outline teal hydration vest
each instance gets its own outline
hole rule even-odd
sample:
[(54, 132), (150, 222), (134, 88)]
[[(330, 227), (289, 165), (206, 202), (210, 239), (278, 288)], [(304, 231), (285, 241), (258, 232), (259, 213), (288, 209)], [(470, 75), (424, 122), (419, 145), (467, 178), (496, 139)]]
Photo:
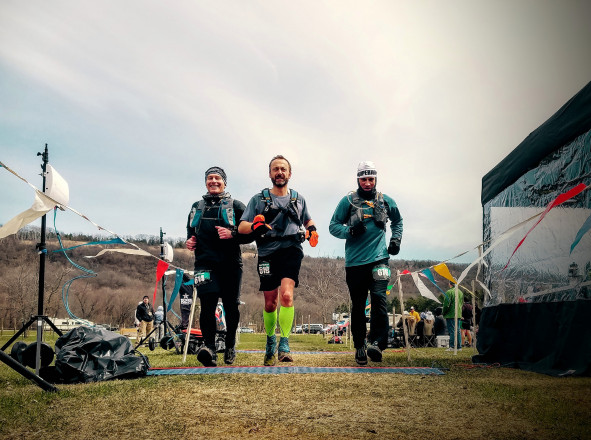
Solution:
[[(230, 195), (225, 195), (220, 200), (218, 215), (228, 226), (233, 227), (235, 226), (235, 216), (233, 206), (233, 200)], [(206, 205), (205, 200), (201, 199), (198, 203), (196, 208), (193, 208), (190, 214), (190, 226), (195, 229), (196, 233), (198, 233), (200, 225)]]

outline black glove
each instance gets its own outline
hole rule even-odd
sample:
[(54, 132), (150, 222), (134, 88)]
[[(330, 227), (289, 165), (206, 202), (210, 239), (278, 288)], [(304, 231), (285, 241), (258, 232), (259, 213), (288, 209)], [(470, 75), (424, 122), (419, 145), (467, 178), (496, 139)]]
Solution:
[(392, 255), (396, 255), (399, 253), (400, 249), (400, 244), (401, 242), (400, 238), (390, 238), (390, 243), (388, 247), (388, 253)]
[(271, 227), (266, 223), (265, 222), (265, 217), (261, 214), (255, 216), (251, 228), (254, 234), (258, 237), (260, 237), (264, 235), (267, 231), (271, 229)]
[(364, 222), (360, 220), (357, 224), (349, 228), (349, 232), (351, 236), (355, 237), (361, 235), (366, 232), (366, 226)]

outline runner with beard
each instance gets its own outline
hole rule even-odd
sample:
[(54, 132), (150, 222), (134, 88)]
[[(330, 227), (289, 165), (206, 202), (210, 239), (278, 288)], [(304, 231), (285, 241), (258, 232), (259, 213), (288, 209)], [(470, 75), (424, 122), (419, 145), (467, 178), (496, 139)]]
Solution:
[[(263, 190), (251, 198), (241, 218), (238, 230), (240, 234), (254, 234), (258, 251), (258, 270), (260, 281), (260, 289), (264, 294), (265, 301), (263, 315), (267, 339), (264, 361), (265, 366), (275, 365), (276, 338), (275, 333), (278, 322), (280, 330), (280, 338), (277, 357), (280, 362), (293, 362), (288, 342), (294, 319), (294, 288), (298, 287), (298, 280), (303, 254), (302, 244), (307, 238), (313, 248), (318, 242), (318, 236), (315, 225), (308, 211), (305, 199), (294, 190), (287, 187), (291, 174), (291, 165), (285, 157), (278, 155), (273, 158), (269, 165), (269, 175), (273, 188)], [(282, 305), (278, 314), (278, 304)]]
[[(376, 362), (382, 361), (382, 351), (387, 347), (389, 322), (387, 313), (386, 296), (387, 287), (390, 276), (389, 261), (389, 254), (395, 255), (399, 253), (403, 229), (403, 221), (395, 201), (391, 197), (376, 191), (377, 171), (373, 162), (362, 162), (358, 165), (357, 176), (358, 188), (341, 199), (332, 217), (329, 228), (330, 233), (337, 238), (345, 239), (345, 261), (346, 281), (352, 302), (351, 327), (354, 345), (356, 350), (355, 359), (359, 365), (367, 365), (367, 357)], [(366, 341), (366, 330), (365, 310), (368, 291), (371, 299), (371, 312), (370, 329), (368, 337), (369, 345)], [(386, 246), (386, 223), (390, 220), (391, 238)]]

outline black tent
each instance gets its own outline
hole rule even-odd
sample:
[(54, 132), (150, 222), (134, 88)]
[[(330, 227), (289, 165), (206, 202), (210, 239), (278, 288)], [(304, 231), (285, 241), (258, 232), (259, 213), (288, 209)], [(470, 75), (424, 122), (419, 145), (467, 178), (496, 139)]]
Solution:
[[(490, 251), (485, 260), (484, 279), (489, 292), (485, 297), (477, 341), (478, 354), (472, 361), (480, 363), (494, 363), (554, 375), (591, 375), (591, 327), (588, 320), (591, 315), (591, 233), (587, 233), (577, 242), (573, 241), (591, 214), (591, 189), (586, 189), (559, 206), (552, 209), (534, 229), (530, 218), (544, 210), (556, 197), (579, 185), (591, 185), (591, 81), (542, 125), (534, 131), (501, 162), (482, 178), (483, 231), (485, 246), (490, 246), (505, 232), (518, 225), (514, 234)], [(518, 251), (514, 250), (529, 231)]]

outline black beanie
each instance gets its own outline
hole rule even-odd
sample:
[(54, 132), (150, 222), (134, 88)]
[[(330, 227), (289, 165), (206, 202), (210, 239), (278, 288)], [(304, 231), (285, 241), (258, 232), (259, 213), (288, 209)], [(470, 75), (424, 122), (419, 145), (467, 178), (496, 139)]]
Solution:
[(220, 167), (214, 166), (205, 171), (205, 180), (207, 180), (207, 176), (210, 174), (215, 174), (220, 175), (226, 186), (227, 184), (227, 177), (224, 170)]

